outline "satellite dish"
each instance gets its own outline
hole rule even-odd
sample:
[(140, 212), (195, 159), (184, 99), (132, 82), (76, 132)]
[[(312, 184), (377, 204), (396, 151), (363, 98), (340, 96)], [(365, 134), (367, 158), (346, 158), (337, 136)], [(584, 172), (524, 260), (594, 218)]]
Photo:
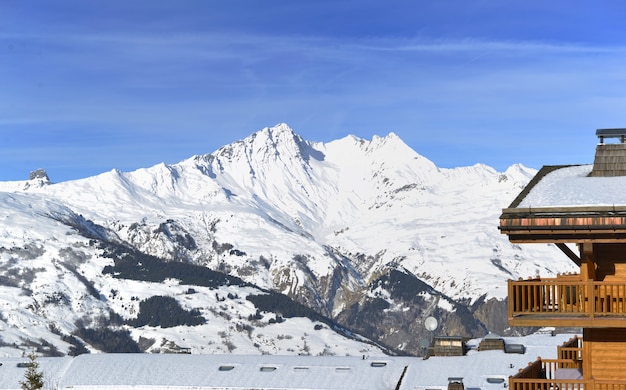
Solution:
[(424, 321), (424, 325), (427, 330), (432, 332), (433, 331), (437, 328), (438, 324), (437, 320), (433, 317), (429, 317)]

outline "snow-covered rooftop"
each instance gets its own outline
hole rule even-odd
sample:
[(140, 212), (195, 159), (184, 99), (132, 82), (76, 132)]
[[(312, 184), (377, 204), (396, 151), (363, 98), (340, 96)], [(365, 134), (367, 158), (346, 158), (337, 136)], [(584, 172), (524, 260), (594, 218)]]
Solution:
[[(156, 388), (183, 389), (355, 389), (361, 390), (446, 388), (449, 377), (462, 377), (466, 388), (501, 389), (507, 383), (506, 379), (538, 356), (548, 358), (556, 356), (556, 346), (569, 339), (572, 335), (537, 334), (521, 338), (505, 338), (506, 343), (523, 343), (526, 347), (526, 354), (506, 354), (502, 351), (476, 351), (479, 340), (472, 340), (467, 344), (472, 348), (466, 356), (421, 358), (405, 357), (366, 357), (316, 356), (231, 355), (127, 354), (89, 354), (76, 357), (50, 358), (38, 358), (47, 387), (61, 389), (152, 389)], [(20, 388), (19, 381), (23, 380), (26, 368), (17, 365), (28, 360), (17, 358), (0, 358), (0, 389)], [(503, 378), (503, 383), (489, 383), (487, 378)]]
[(594, 165), (578, 165), (576, 166), (568, 166), (552, 170), (540, 179), (530, 190), (517, 206), (519, 208), (568, 207), (591, 206), (609, 206), (626, 205), (626, 176), (604, 177), (588, 177)]

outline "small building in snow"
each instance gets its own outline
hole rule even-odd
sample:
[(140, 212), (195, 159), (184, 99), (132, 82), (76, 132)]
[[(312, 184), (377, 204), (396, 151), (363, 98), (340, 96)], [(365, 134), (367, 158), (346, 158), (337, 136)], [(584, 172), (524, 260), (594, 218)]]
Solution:
[(478, 349), (479, 351), (494, 350), (505, 350), (505, 343), (504, 339), (500, 336), (494, 333), (489, 333), (483, 338), (479, 344)]
[(464, 356), (467, 350), (466, 343), (463, 337), (457, 336), (439, 336), (434, 338), (433, 345), (433, 350), (434, 356)]

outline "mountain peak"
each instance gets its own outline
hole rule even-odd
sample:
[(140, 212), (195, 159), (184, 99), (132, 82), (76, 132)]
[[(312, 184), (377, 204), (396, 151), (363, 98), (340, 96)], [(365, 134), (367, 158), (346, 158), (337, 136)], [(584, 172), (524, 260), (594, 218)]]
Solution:
[(294, 143), (297, 145), (304, 142), (302, 138), (298, 135), (285, 123), (281, 123), (273, 127), (267, 127), (253, 134), (243, 141), (249, 140), (257, 145), (262, 144), (268, 144), (275, 148), (277, 145), (285, 143), (290, 144)]
[(389, 132), (386, 136), (382, 136), (374, 135), (372, 139), (372, 142), (378, 142), (401, 141), (400, 137), (396, 134), (393, 132)]
[(267, 127), (262, 130), (266, 130), (271, 131), (277, 134), (286, 132), (289, 133), (294, 133), (293, 129), (285, 123), (278, 123), (278, 124), (272, 127)]
[(45, 186), (51, 184), (48, 176), (46, 171), (42, 168), (38, 168), (37, 170), (31, 171), (29, 175), (29, 179), (24, 185), (24, 190), (31, 188), (40, 188)]
[(47, 173), (44, 169), (40, 168), (30, 172), (29, 176), (29, 180), (40, 180), (45, 182), (49, 182), (49, 178)]
[(281, 165), (288, 164), (288, 162), (300, 161), (307, 163), (310, 157), (318, 159), (323, 159), (323, 155), (319, 152), (313, 149), (311, 145), (296, 133), (286, 124), (281, 123), (275, 126), (263, 128), (242, 140), (221, 148), (216, 152), (216, 157), (221, 158), (227, 158), (233, 161), (238, 160), (242, 160), (249, 164), (251, 173), (257, 170), (259, 166), (265, 165), (271, 162)]
[(372, 148), (389, 148), (397, 150), (402, 150), (411, 154), (417, 153), (405, 143), (399, 136), (392, 132), (390, 132), (385, 136), (381, 137), (381, 136), (374, 135), (370, 144)]

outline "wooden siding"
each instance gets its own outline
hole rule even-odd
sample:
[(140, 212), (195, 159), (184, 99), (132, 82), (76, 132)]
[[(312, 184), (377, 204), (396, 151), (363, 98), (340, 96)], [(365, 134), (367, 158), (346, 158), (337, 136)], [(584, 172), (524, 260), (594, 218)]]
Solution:
[(479, 351), (494, 350), (504, 350), (505, 348), (505, 343), (504, 339), (500, 338), (495, 339), (483, 338), (479, 344), (478, 349)]
[(591, 371), (588, 376), (600, 380), (618, 380), (623, 379), (626, 371), (626, 329), (621, 329), (584, 329), (583, 336), (584, 347), (589, 349), (590, 362), (589, 367)]
[[(626, 176), (626, 144), (620, 143), (605, 144), (602, 142), (597, 145), (594, 161), (593, 169), (589, 176), (594, 177), (603, 177)], [(621, 135), (622, 141), (623, 143), (623, 135)]]
[(596, 280), (613, 281), (626, 281), (626, 244), (620, 243), (613, 244), (594, 244), (593, 249), (596, 265)]
[(466, 351), (466, 345), (463, 339), (459, 337), (436, 337), (433, 343), (434, 347), (433, 351), (435, 356), (463, 356)]

